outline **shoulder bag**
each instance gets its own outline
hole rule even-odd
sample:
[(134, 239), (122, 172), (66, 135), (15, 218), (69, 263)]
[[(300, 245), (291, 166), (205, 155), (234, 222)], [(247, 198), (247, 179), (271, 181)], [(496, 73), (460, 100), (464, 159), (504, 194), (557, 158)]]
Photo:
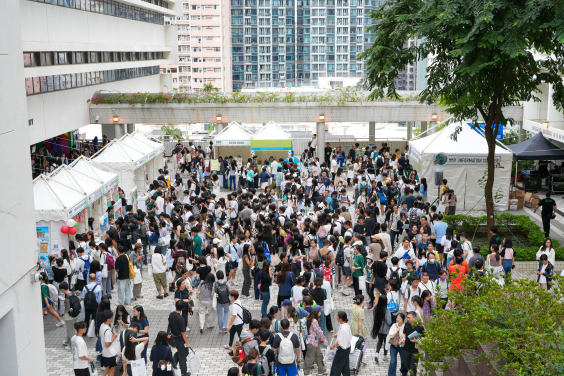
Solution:
[(158, 367), (162, 372), (167, 371), (172, 371), (172, 370), (174, 367), (173, 363), (167, 360), (165, 360), (166, 358), (166, 356), (169, 350), (169, 349), (168, 345), (167, 348), (163, 357), (163, 359), (158, 362)]
[(398, 346), (400, 340), (399, 337), (399, 326), (398, 329), (395, 334), (394, 336), (390, 337), (388, 343), (393, 346)]

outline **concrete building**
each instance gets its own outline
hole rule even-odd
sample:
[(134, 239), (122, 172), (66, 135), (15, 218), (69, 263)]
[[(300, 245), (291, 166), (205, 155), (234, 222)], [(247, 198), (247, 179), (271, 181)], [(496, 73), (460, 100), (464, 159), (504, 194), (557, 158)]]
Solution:
[[(177, 31), (175, 26), (164, 26), (164, 17), (176, 17), (181, 5), (172, 0), (59, 0), (46, 2), (42, 0), (20, 0), (22, 43), (27, 107), (29, 123), (29, 143), (33, 144), (78, 128), (89, 123), (86, 101), (98, 90), (129, 92), (161, 91), (165, 86), (172, 88), (172, 75), (160, 75), (159, 66), (177, 61)], [(3, 14), (6, 18), (12, 15)]]

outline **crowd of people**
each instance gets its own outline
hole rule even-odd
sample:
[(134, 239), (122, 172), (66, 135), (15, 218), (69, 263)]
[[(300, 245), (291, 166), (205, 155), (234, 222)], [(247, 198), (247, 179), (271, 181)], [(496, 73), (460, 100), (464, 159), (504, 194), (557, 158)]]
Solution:
[[(387, 144), (362, 151), (356, 143), (346, 156), (334, 151), (323, 158), (266, 160), (261, 162), (255, 157), (243, 163), (232, 157), (220, 157), (220, 175), (210, 173), (205, 159), (211, 150), (177, 147), (173, 156), (189, 177), (173, 176), (164, 167), (157, 179), (147, 184), (150, 199), (145, 212), (127, 204), (125, 216), (116, 218), (112, 206), (108, 209), (110, 228), (104, 241), (96, 241), (94, 232), (78, 234), (57, 260), (52, 254), (43, 266), (42, 301), (45, 315), (52, 314), (67, 333), (64, 346), (73, 353), (75, 375), (89, 375), (90, 359), (83, 336), (98, 336), (97, 349), (103, 376), (113, 376), (121, 356), (125, 374), (131, 375), (132, 366), (151, 361), (154, 375), (172, 375), (176, 367), (183, 376), (190, 374), (187, 359), (191, 348), (187, 331), (209, 335), (217, 323), (218, 332), (225, 335), (225, 348), (233, 364), (227, 375), (284, 375), (313, 374), (348, 375), (368, 362), (365, 355), (368, 335), (377, 340), (375, 363), (389, 362), (388, 376), (399, 374), (417, 373), (418, 340), (425, 334), (425, 325), (438, 309), (453, 308), (446, 292), (460, 288), (461, 281), (474, 270), (481, 275), (488, 272), (506, 279), (514, 266), (515, 253), (510, 238), (501, 239), (496, 228), (492, 227), (491, 254), (484, 259), (465, 233), (455, 233), (442, 216), (456, 213), (456, 196), (444, 179), (437, 207), (428, 202), (428, 183), (410, 166), (407, 151), (391, 153)], [(142, 306), (133, 303), (141, 297), (141, 287), (152, 277), (160, 300), (169, 299), (171, 306), (167, 330), (158, 333), (148, 353), (150, 320)], [(536, 256), (540, 259), (538, 281), (541, 287), (549, 288), (555, 257), (549, 238)], [(351, 297), (350, 313), (335, 308), (335, 294)], [(261, 304), (260, 317), (252, 316), (244, 302), (253, 299)], [(212, 192), (221, 185), (231, 191), (221, 199)], [(110, 300), (117, 289), (117, 309), (110, 311)], [(373, 327), (368, 328), (366, 314), (373, 314)], [(83, 309), (84, 321), (76, 319)], [(242, 273), (242, 285), (237, 281)]]

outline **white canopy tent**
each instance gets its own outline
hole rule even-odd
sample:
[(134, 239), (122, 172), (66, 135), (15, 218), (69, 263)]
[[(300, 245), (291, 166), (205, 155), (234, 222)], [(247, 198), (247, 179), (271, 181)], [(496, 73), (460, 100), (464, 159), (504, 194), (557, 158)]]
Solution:
[(251, 145), (252, 135), (239, 124), (235, 122), (232, 122), (217, 135), (215, 137), (213, 141), (216, 151), (214, 155), (223, 157), (240, 155), (245, 160), (251, 156)]
[(144, 163), (140, 166), (134, 171), (135, 181), (135, 186), (137, 187), (138, 197), (143, 196), (145, 189), (147, 177), (153, 179), (155, 170), (153, 168), (150, 175), (148, 171), (147, 165), (151, 164), (152, 166), (155, 155), (155, 149), (147, 143), (144, 143), (135, 138), (130, 134), (125, 134), (119, 141), (123, 144), (128, 146), (138, 151), (144, 155), (143, 160)]
[[(478, 130), (474, 130), (467, 122), (450, 124), (439, 132), (410, 142), (410, 162), (421, 178), (426, 178), (428, 185), (428, 201), (433, 202), (437, 196), (439, 186), (435, 185), (435, 171), (442, 171), (443, 179), (447, 179), (447, 184), (454, 192), (457, 197), (457, 210), (485, 210), (486, 204), (483, 188), (478, 181), (486, 176), (488, 148), (485, 136)], [(498, 210), (506, 210), (508, 206), (512, 160), (512, 152), (498, 145), (495, 149), (495, 161), (501, 168), (496, 168), (493, 190), (494, 196), (498, 190), (502, 197), (496, 205)], [(455, 141), (451, 136), (460, 126), (460, 130)]]
[(280, 157), (284, 159), (289, 156), (292, 149), (292, 139), (291, 135), (283, 130), (274, 122), (270, 121), (265, 127), (253, 136), (251, 141), (252, 151), (258, 158), (261, 161), (267, 159), (272, 155), (277, 161)]
[(145, 135), (139, 131), (136, 131), (131, 134), (132, 139), (140, 143), (145, 144), (149, 146), (153, 149), (153, 157), (147, 156), (146, 170), (149, 178), (151, 180), (158, 176), (158, 169), (164, 168), (164, 153), (165, 149), (164, 145), (160, 142), (150, 139)]

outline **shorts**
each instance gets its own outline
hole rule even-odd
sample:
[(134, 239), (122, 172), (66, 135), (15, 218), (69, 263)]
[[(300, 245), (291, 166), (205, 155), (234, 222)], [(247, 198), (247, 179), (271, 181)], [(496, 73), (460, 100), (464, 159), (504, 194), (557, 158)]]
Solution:
[[(47, 308), (47, 306), (44, 299), (42, 299), (42, 308)], [(48, 298), (49, 305), (52, 305), (52, 301)]]
[(116, 357), (103, 357), (104, 360), (107, 368), (113, 368), (117, 367)]
[(166, 289), (167, 287), (166, 272), (161, 273), (153, 274), (153, 277), (155, 285), (157, 290), (160, 290), (162, 286), (162, 288)]
[(236, 268), (238, 268), (239, 264), (238, 261), (230, 261), (231, 269), (232, 270)]
[(75, 376), (90, 376), (90, 373), (89, 368), (84, 368), (86, 369), (74, 369), (74, 372)]
[(293, 365), (277, 365), (276, 368), (278, 372), (278, 376), (298, 376), (298, 373), (296, 364), (291, 364)]
[(351, 271), (350, 266), (342, 266), (342, 270), (344, 275), (347, 277), (351, 277)]
[(443, 254), (444, 253), (444, 249), (443, 245), (437, 243), (436, 246), (436, 250), (439, 254)]

